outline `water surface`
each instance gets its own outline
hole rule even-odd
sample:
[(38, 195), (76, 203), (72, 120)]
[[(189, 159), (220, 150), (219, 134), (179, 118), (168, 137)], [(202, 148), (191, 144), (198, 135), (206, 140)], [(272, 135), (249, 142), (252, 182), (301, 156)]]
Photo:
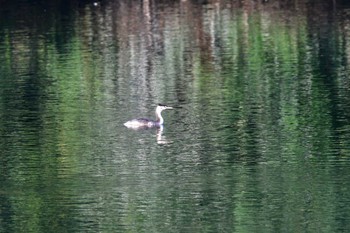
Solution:
[[(107, 1), (97, 2), (72, 1), (3, 3), (0, 12), (0, 76), (0, 232), (348, 232), (350, 228), (350, 124), (349, 48), (349, 6), (342, 2), (319, 1), (315, 3), (304, 1), (253, 3), (240, 4), (227, 1)], [(157, 103), (165, 103), (176, 108), (164, 112), (165, 124), (163, 130), (154, 129), (139, 131), (127, 129), (122, 123), (136, 117), (153, 117)]]

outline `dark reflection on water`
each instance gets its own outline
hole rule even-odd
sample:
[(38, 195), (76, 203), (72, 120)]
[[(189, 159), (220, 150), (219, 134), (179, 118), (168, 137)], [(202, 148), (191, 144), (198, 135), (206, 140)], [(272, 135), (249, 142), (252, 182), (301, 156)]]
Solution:
[[(3, 2), (0, 11), (0, 83), (0, 232), (348, 232), (350, 227), (349, 190), (350, 185), (349, 136), (350, 103), (348, 58), (349, 24), (346, 2), (319, 1), (314, 3), (301, 1), (255, 3), (220, 1), (106, 1), (98, 2), (82, 1), (30, 2)], [(177, 108), (164, 114), (165, 128), (136, 131), (125, 128), (122, 123), (136, 117), (153, 117), (156, 103), (164, 103)]]

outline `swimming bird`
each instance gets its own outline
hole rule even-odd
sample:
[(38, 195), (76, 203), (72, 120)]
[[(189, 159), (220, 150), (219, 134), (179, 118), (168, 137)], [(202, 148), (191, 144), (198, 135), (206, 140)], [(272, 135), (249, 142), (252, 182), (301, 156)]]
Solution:
[(147, 128), (162, 127), (163, 123), (164, 125), (164, 120), (161, 114), (162, 111), (168, 109), (173, 109), (173, 107), (168, 106), (160, 104), (157, 105), (155, 112), (156, 116), (156, 120), (155, 121), (145, 118), (140, 118), (131, 120), (124, 123), (124, 126), (129, 127), (127, 128), (140, 129)]

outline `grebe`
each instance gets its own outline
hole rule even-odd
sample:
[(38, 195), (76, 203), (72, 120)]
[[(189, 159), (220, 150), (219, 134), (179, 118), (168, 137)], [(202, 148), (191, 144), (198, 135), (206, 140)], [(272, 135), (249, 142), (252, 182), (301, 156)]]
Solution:
[(126, 127), (131, 128), (137, 129), (146, 128), (160, 127), (163, 125), (164, 121), (163, 116), (162, 118), (161, 112), (166, 109), (173, 109), (173, 107), (165, 106), (167, 105), (158, 104), (158, 107), (157, 105), (155, 113), (156, 115), (156, 121), (153, 121), (145, 118), (141, 118), (135, 119), (128, 121), (125, 123), (124, 124)]

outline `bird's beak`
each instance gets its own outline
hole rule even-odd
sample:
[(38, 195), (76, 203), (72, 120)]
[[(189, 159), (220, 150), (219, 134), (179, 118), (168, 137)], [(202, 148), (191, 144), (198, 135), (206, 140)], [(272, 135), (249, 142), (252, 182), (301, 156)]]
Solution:
[(166, 109), (173, 109), (173, 107), (171, 107), (167, 106)]

